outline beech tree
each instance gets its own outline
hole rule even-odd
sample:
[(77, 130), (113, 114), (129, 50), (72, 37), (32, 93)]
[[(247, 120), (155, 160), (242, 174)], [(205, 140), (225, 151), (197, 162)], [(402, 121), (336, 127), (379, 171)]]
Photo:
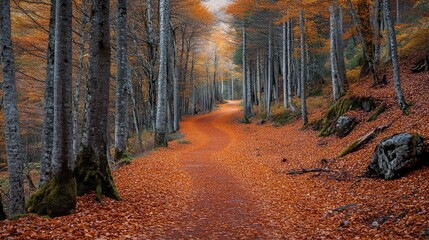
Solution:
[(94, 191), (96, 192), (96, 199), (100, 202), (103, 195), (120, 201), (108, 162), (107, 150), (108, 148), (108, 120), (106, 116), (108, 116), (110, 73), (110, 59), (111, 55), (110, 42), (110, 38), (109, 15), (110, 5), (108, 0), (91, 0), (90, 30), (88, 79), (86, 97), (87, 99), (83, 133), (82, 146), (77, 158), (75, 171), (77, 182), (77, 194), (82, 195)]
[(17, 99), (16, 82), (14, 56), (12, 45), (11, 32), (10, 1), (8, 0), (2, 0), (0, 3), (0, 41), (2, 69), (2, 79), (4, 109), (6, 146), (6, 156), (8, 165), (9, 207), (9, 213), (12, 217), (25, 212), (24, 205), (23, 170), (24, 161), (21, 153), (21, 145), (19, 119), (17, 105)]
[(76, 180), (72, 170), (73, 155), (73, 146), (72, 105), (72, 22), (72, 0), (57, 0), (56, 3), (55, 31), (54, 78), (53, 84), (54, 88), (54, 119), (52, 156), (51, 167), (52, 175), (50, 179), (44, 184), (42, 188), (31, 196), (27, 204), (28, 211), (36, 213), (40, 215), (47, 215), (55, 217), (69, 214), (71, 210), (75, 208), (76, 202)]
[(169, 0), (160, 0), (160, 38), (159, 51), (160, 55), (159, 60), (159, 72), (157, 102), (156, 120), (155, 139), (154, 143), (155, 147), (167, 147), (168, 143), (167, 134), (167, 82), (168, 75), (167, 70), (168, 54), (167, 56), (168, 46), (168, 42), (169, 22), (168, 17), (169, 13)]
[(127, 34), (127, 0), (118, 0), (117, 5), (117, 55), (116, 88), (116, 101), (115, 124), (115, 153), (114, 160), (119, 162), (126, 150), (127, 140), (128, 114), (127, 107), (128, 83), (127, 85), (128, 73)]

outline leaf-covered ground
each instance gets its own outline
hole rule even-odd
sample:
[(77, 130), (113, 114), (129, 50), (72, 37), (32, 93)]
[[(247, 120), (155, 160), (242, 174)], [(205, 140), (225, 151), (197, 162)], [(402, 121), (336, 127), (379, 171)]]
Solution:
[[(15, 221), (0, 222), (0, 236), (15, 239), (256, 239), (330, 239), (334, 238), (345, 239), (409, 239), (422, 238), (421, 234), (429, 227), (429, 168), (425, 167), (397, 180), (387, 181), (362, 177), (376, 143), (388, 136), (401, 131), (417, 132), (429, 138), (429, 83), (429, 73), (405, 76), (404, 87), (408, 100), (413, 102), (410, 116), (403, 116), (397, 108), (392, 83), (381, 89), (369, 89), (369, 82), (355, 88), (355, 94), (363, 96), (371, 95), (386, 102), (389, 109), (374, 122), (366, 123), (369, 113), (354, 113), (361, 117), (361, 123), (350, 135), (342, 139), (334, 137), (318, 138), (317, 133), (309, 129), (301, 130), (300, 122), (278, 128), (269, 125), (240, 124), (241, 109), (236, 101), (225, 104), (211, 114), (185, 118), (181, 125), (186, 141), (180, 140), (171, 143), (168, 149), (159, 149), (114, 172), (115, 180), (123, 201), (119, 202), (106, 199), (101, 203), (96, 202), (93, 195), (79, 198), (77, 209), (69, 216), (52, 219), (34, 216), (27, 216)], [(397, 118), (396, 122), (364, 149), (342, 158), (335, 158), (343, 148), (375, 127), (389, 123)], [(289, 169), (328, 167), (331, 173), (310, 173), (299, 175), (287, 175)], [(310, 114), (310, 121), (321, 116), (320, 110), (313, 110)], [(343, 211), (330, 211), (348, 205)]]

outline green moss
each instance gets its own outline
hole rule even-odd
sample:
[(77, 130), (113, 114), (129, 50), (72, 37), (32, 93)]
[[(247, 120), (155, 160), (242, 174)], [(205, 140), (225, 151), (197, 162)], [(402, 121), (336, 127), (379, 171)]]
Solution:
[(154, 142), (154, 148), (165, 147), (169, 146), (168, 145), (168, 141), (166, 141), (166, 134), (164, 133), (157, 133), (156, 135), (155, 133)]
[(177, 140), (182, 139), (186, 136), (185, 135), (178, 131), (174, 133), (169, 135), (168, 139), (169, 141), (173, 141)]
[(323, 118), (318, 120), (313, 123), (313, 130), (320, 131), (319, 137), (325, 137), (330, 135), (335, 132), (335, 126), (337, 121), (339, 117), (343, 115), (350, 110), (355, 110), (360, 109), (370, 111), (374, 109), (376, 105), (374, 98), (369, 98), (363, 97), (365, 98), (355, 97), (350, 97), (348, 98), (343, 98), (333, 104), (328, 110), (325, 114)]
[(3, 220), (7, 219), (6, 218), (6, 215), (3, 208), (1, 194), (0, 196), (0, 221)]
[(181, 140), (177, 143), (182, 144), (191, 144), (191, 142), (187, 140)]
[(83, 148), (81, 152), (77, 157), (75, 173), (77, 185), (77, 194), (80, 196), (95, 191), (97, 200), (101, 201), (103, 195), (116, 200), (121, 200), (117, 192), (112, 175), (111, 174), (106, 155), (99, 154), (98, 156), (92, 148), (88, 146)]
[(67, 215), (75, 208), (76, 204), (76, 179), (70, 171), (65, 170), (50, 180), (40, 189), (36, 192), (31, 195), (26, 205), (27, 211), (33, 213), (40, 215), (47, 215), (51, 217), (57, 217)]
[(244, 116), (243, 120), (242, 121), (243, 124), (250, 124), (251, 122), (249, 117), (248, 116)]
[(341, 151), (341, 152), (338, 157), (342, 157), (348, 154), (357, 150), (356, 148), (358, 144), (359, 140), (357, 140), (351, 144)]
[(294, 112), (290, 111), (285, 111), (278, 114), (272, 115), (271, 118), (272, 122), (276, 123), (279, 125), (283, 126), (292, 122), (298, 119), (299, 118), (301, 113), (297, 111)]
[(368, 118), (367, 122), (375, 121), (378, 117), (380, 115), (386, 111), (387, 107), (387, 105), (385, 104), (383, 104), (377, 108), (372, 115)]

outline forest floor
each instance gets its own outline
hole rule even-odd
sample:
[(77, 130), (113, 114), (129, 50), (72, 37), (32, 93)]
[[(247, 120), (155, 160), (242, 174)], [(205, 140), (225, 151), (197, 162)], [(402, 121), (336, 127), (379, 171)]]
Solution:
[[(362, 121), (350, 135), (342, 139), (334, 137), (318, 138), (317, 133), (310, 129), (302, 130), (300, 121), (281, 127), (274, 127), (270, 124), (242, 124), (240, 120), (242, 113), (238, 103), (233, 101), (222, 105), (212, 113), (184, 118), (180, 128), (185, 138), (171, 142), (168, 148), (155, 150), (114, 172), (115, 181), (123, 201), (118, 202), (106, 198), (102, 203), (95, 202), (93, 195), (79, 197), (77, 209), (71, 215), (52, 219), (29, 215), (14, 221), (8, 220), (0, 223), (0, 238), (57, 239), (334, 239), (410, 239), (421, 238), (424, 231), (429, 228), (429, 168), (425, 167), (396, 180), (388, 181), (363, 177), (374, 147), (382, 139), (397, 132), (406, 131), (417, 132), (429, 138), (429, 119), (428, 110), (429, 74), (424, 73), (405, 81), (404, 88), (409, 101), (414, 103), (409, 116), (403, 116), (397, 109), (391, 82), (386, 88), (370, 89), (367, 81), (354, 92), (358, 95), (372, 95), (387, 103), (389, 108), (377, 121), (366, 123), (367, 113), (360, 113)], [(342, 158), (335, 158), (343, 148), (375, 127), (386, 124), (397, 118), (396, 122), (364, 149)], [(288, 175), (289, 169), (316, 168), (329, 168), (330, 172)], [(310, 112), (311, 122), (320, 117), (321, 111), (316, 109)]]

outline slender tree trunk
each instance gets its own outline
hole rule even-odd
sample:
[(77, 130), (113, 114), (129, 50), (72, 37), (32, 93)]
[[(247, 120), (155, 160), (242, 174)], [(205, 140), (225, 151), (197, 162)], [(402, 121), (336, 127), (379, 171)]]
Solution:
[(335, 20), (336, 18), (336, 34), (335, 38), (336, 42), (336, 54), (337, 64), (339, 75), (339, 95), (342, 96), (345, 94), (345, 86), (347, 82), (346, 71), (345, 61), (344, 56), (344, 51), (343, 30), (343, 24), (342, 9), (341, 7), (337, 7), (336, 15)]
[(16, 84), (14, 60), (11, 35), (10, 0), (2, 0), (0, 3), (0, 41), (2, 69), (4, 109), (4, 118), (6, 141), (6, 156), (8, 165), (9, 195), (9, 213), (12, 217), (25, 212), (24, 207), (23, 171), (24, 160), (21, 153), (21, 144), (19, 126), (19, 119), (17, 105), (17, 99)]
[[(132, 78), (131, 67), (128, 67), (128, 71), (127, 82), (128, 91), (130, 95), (132, 101), (133, 117), (134, 127), (136, 132), (138, 144), (142, 151), (142, 141), (140, 128), (139, 121), (139, 117), (136, 99), (134, 92), (132, 81)], [(127, 64), (128, 66), (130, 65), (128, 64)]]
[[(179, 124), (180, 119), (179, 106), (179, 78), (178, 73), (177, 54), (177, 50), (175, 33), (173, 31), (173, 37), (172, 41), (173, 49), (173, 78), (173, 106), (174, 110), (173, 123), (173, 130), (174, 132), (178, 131), (180, 127)], [(171, 28), (173, 28), (172, 25)]]
[(267, 113), (266, 117), (269, 118), (271, 113), (271, 88), (273, 80), (272, 81), (273, 73), (273, 58), (272, 39), (272, 34), (273, 36), (272, 29), (272, 20), (270, 16), (269, 22), (269, 26), (268, 43), (268, 79), (266, 95), (267, 95), (266, 99), (267, 99), (266, 103), (266, 107)]
[(305, 50), (304, 48), (305, 40), (304, 19), (302, 10), (300, 10), (300, 32), (301, 58), (301, 72), (300, 70), (301, 75), (300, 82), (301, 88), (300, 93), (301, 91), (301, 104), (303, 124), (305, 127), (308, 123), (307, 112), (306, 106), (305, 87)]
[(108, 126), (109, 98), (111, 53), (110, 48), (110, 38), (109, 15), (110, 4), (108, 0), (91, 0), (90, 30), (89, 53), (88, 81), (87, 88), (87, 108), (85, 118), (85, 122), (87, 135), (82, 144), (82, 148), (77, 158), (75, 172), (77, 183), (78, 194), (81, 195), (94, 191), (96, 192), (96, 199), (100, 202), (103, 195), (118, 200), (120, 199), (115, 186), (108, 163)]
[(250, 113), (248, 107), (248, 102), (249, 100), (247, 96), (247, 91), (249, 91), (249, 87), (247, 84), (247, 58), (246, 54), (247, 54), (246, 50), (247, 46), (246, 47), (247, 42), (246, 35), (246, 30), (244, 24), (243, 26), (243, 35), (242, 39), (243, 49), (242, 59), (243, 69), (243, 94), (242, 92), (243, 97), (243, 101), (244, 119), (248, 118), (250, 115)]
[(379, 82), (378, 74), (376, 70), (376, 65), (375, 67), (374, 62), (369, 53), (369, 50), (362, 31), (360, 27), (360, 21), (358, 17), (356, 15), (352, 5), (351, 0), (347, 0), (347, 2), (352, 19), (353, 22), (356, 28), (358, 33), (359, 39), (362, 45), (365, 58), (369, 66), (370, 71), (372, 72), (374, 85), (377, 85)]
[(155, 49), (155, 37), (153, 20), (152, 9), (152, 0), (147, 0), (147, 13), (148, 23), (147, 21), (148, 29), (147, 39), (148, 45), (148, 50), (149, 72), (149, 90), (151, 110), (153, 131), (157, 130), (156, 129), (156, 120), (157, 112), (156, 114), (157, 109), (156, 108), (157, 90), (156, 85), (157, 87), (157, 78), (155, 72), (156, 57), (155, 54), (156, 50)]
[(287, 59), (288, 63), (287, 82), (287, 88), (288, 100), (291, 112), (295, 112), (295, 106), (292, 99), (292, 60), (293, 56), (292, 49), (292, 21), (289, 17), (288, 19), (287, 30), (288, 34), (287, 47), (287, 53), (288, 57)]
[(27, 205), (28, 211), (43, 215), (47, 215), (54, 217), (66, 215), (70, 213), (76, 206), (76, 180), (73, 174), (72, 163), (74, 162), (73, 155), (73, 132), (72, 107), (73, 103), (72, 94), (72, 0), (57, 0), (56, 5), (55, 49), (54, 72), (54, 130), (52, 158), (52, 178), (37, 192), (31, 196)]
[(168, 22), (169, 0), (160, 0), (160, 41), (159, 48), (160, 55), (158, 87), (157, 102), (156, 120), (155, 143), (154, 141), (155, 147), (167, 147), (168, 144), (167, 139), (167, 131), (166, 127), (167, 123), (167, 80), (168, 74), (167, 69), (168, 55), (167, 57), (168, 43), (168, 30), (169, 32)]
[(54, 69), (55, 47), (55, 16), (56, 0), (51, 0), (50, 15), (49, 29), (48, 44), (47, 57), (46, 78), (45, 83), (44, 104), (44, 118), (42, 134), (42, 154), (40, 174), (39, 187), (40, 189), (51, 177), (51, 165), (52, 157), (54, 118)]
[(331, 4), (329, 9), (330, 13), (330, 49), (331, 71), (331, 76), (333, 91), (333, 97), (334, 101), (338, 100), (340, 96), (339, 83), (339, 79), (338, 64), (337, 66), (338, 61), (336, 53), (337, 46), (335, 45), (337, 44), (336, 37), (336, 31), (337, 25), (336, 16), (335, 11), (336, 13), (336, 6), (333, 4)]
[(396, 24), (400, 24), (400, 11), (399, 0), (396, 0)]
[(408, 113), (406, 101), (402, 91), (400, 79), (400, 70), (398, 56), (397, 45), (396, 34), (393, 22), (391, 11), (390, 0), (383, 0), (384, 4), (386, 19), (388, 38), (390, 39), (392, 59), (393, 70), (394, 80), (394, 85), (397, 97), (398, 104), (401, 110), (406, 114)]
[(380, 39), (381, 41), (380, 31), (381, 33), (380, 26), (380, 0), (374, 0), (374, 10), (373, 29), (374, 35), (373, 39), (374, 45), (374, 64), (378, 66), (379, 62), (380, 63), (381, 50), (381, 46)]
[(262, 109), (261, 110), (262, 105), (261, 100), (261, 85), (260, 68), (260, 55), (258, 50), (257, 53), (257, 62), (256, 67), (257, 87), (257, 98), (259, 110), (260, 113)]
[(79, 117), (80, 99), (81, 85), (83, 73), (85, 53), (85, 46), (87, 37), (86, 28), (87, 23), (86, 6), (86, 0), (83, 0), (81, 8), (82, 22), (82, 27), (80, 43), (80, 50), (78, 70), (77, 75), (75, 89), (74, 103), (73, 120), (73, 155), (74, 153), (73, 160), (73, 170), (75, 164), (76, 156), (78, 153), (78, 144), (79, 140), (78, 137)]
[(127, 98), (128, 95), (127, 90), (128, 69), (127, 28), (127, 0), (118, 0), (117, 5), (117, 55), (116, 88), (115, 121), (115, 151), (114, 160), (119, 162), (126, 150), (127, 140), (128, 117)]
[(287, 86), (287, 77), (286, 79), (288, 69), (287, 68), (287, 33), (286, 22), (284, 22), (282, 26), (282, 43), (283, 49), (282, 47), (283, 53), (283, 59), (282, 63), (283, 69), (283, 106), (285, 110), (288, 108), (287, 93), (288, 95)]

